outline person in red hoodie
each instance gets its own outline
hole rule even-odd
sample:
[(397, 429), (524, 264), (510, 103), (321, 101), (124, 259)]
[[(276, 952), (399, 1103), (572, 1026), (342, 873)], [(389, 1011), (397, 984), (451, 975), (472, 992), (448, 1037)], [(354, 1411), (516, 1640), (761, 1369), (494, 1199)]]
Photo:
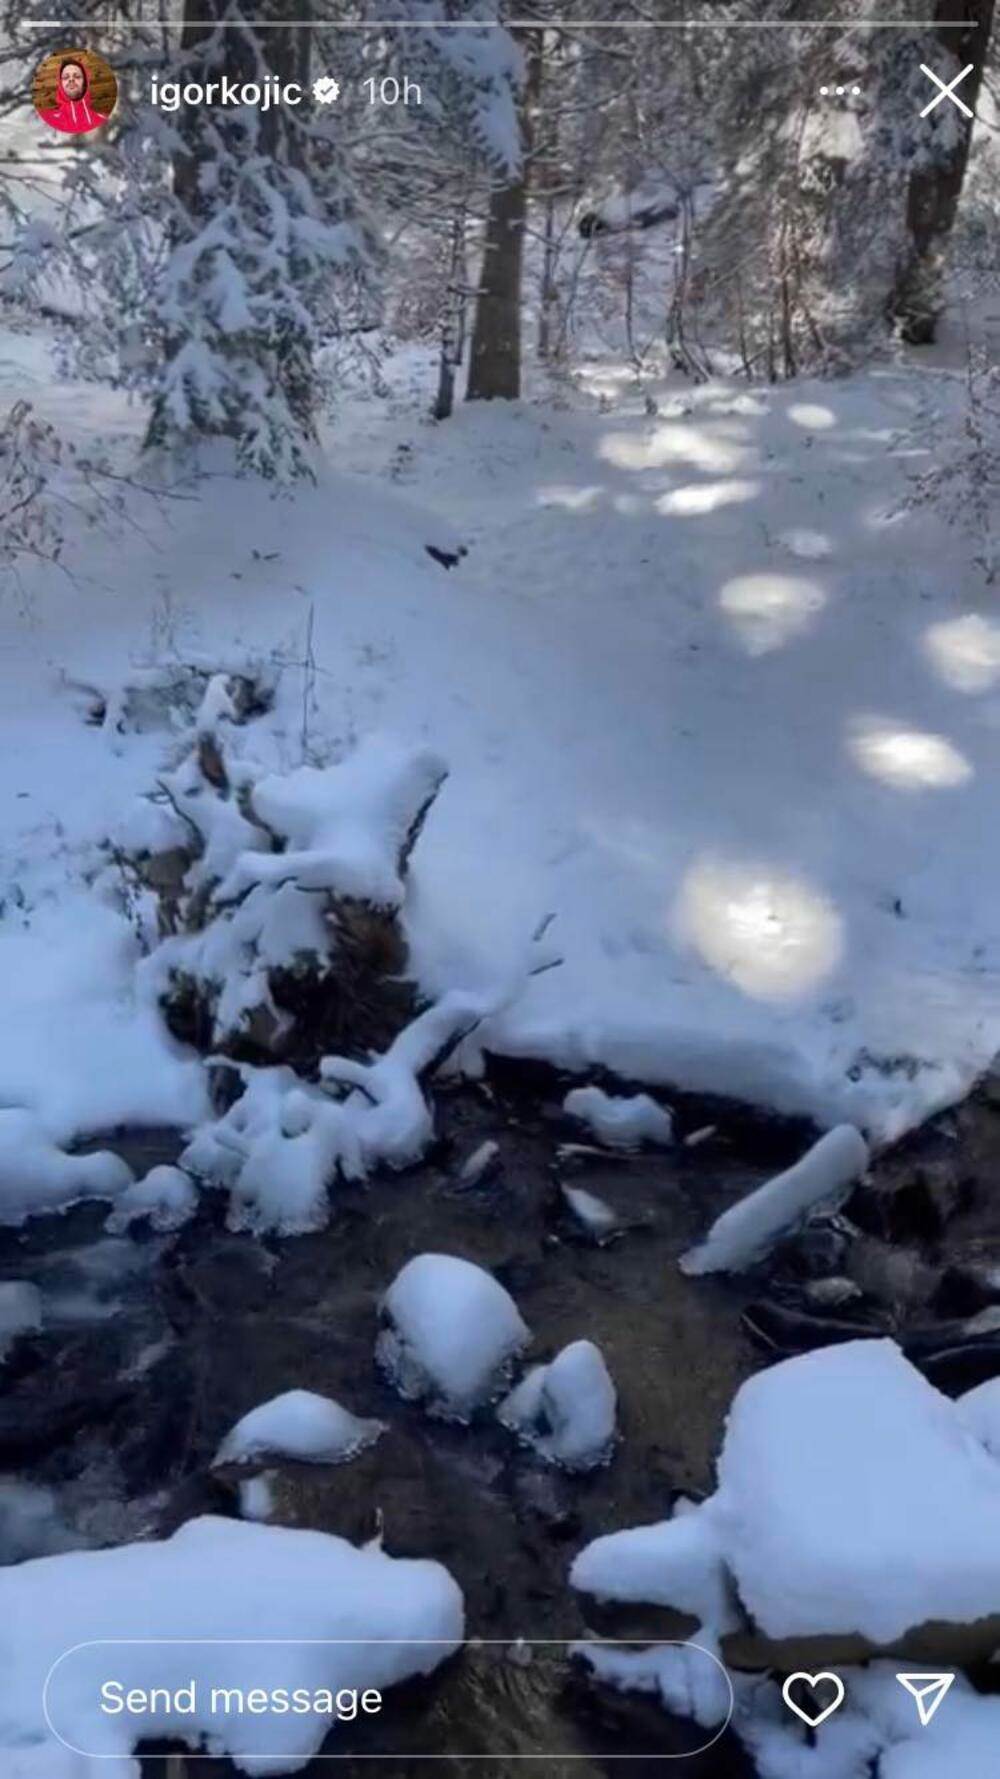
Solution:
[(46, 124), (58, 131), (71, 134), (88, 133), (106, 122), (107, 116), (96, 111), (89, 96), (89, 79), (85, 68), (79, 60), (65, 59), (60, 67), (56, 106), (52, 109), (39, 111), (39, 115)]

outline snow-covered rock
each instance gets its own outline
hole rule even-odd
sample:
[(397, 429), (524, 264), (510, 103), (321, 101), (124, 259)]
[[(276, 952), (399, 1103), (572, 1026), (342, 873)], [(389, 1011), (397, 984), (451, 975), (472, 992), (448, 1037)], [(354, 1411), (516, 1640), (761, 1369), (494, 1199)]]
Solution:
[(279, 1455), (314, 1463), (342, 1463), (377, 1441), (385, 1426), (378, 1420), (359, 1418), (333, 1400), (303, 1389), (294, 1389), (258, 1406), (240, 1419), (222, 1441), (213, 1464), (245, 1462), (258, 1457)]
[(376, 1359), (403, 1397), (424, 1400), (431, 1411), (449, 1419), (466, 1421), (476, 1408), (492, 1399), (503, 1385), (509, 1366), (530, 1340), (530, 1333), (510, 1295), (487, 1271), (459, 1257), (426, 1252), (407, 1263), (386, 1292), (381, 1305), (387, 1324), (377, 1337)]
[(568, 1114), (586, 1124), (600, 1141), (609, 1147), (626, 1150), (638, 1149), (644, 1141), (668, 1147), (673, 1141), (673, 1122), (670, 1114), (646, 1093), (630, 1096), (612, 1096), (596, 1086), (572, 1089), (565, 1097), (562, 1107)]
[(869, 1149), (856, 1127), (842, 1124), (824, 1135), (797, 1164), (760, 1187), (723, 1213), (713, 1224), (704, 1241), (681, 1258), (681, 1269), (689, 1275), (739, 1271), (761, 1258), (786, 1231), (820, 1206), (834, 1206), (868, 1165)]
[(934, 1389), (888, 1339), (844, 1343), (783, 1362), (745, 1382), (734, 1400), (719, 1461), (717, 1493), (703, 1507), (663, 1524), (609, 1535), (588, 1546), (573, 1564), (572, 1584), (608, 1598), (651, 1601), (694, 1613), (714, 1635), (734, 1630), (733, 1603), (738, 1598), (760, 1633), (767, 1638), (858, 1636), (883, 1647), (931, 1621), (965, 1625), (1000, 1614), (1000, 1476), (995, 1459), (970, 1436), (964, 1410)]
[[(463, 1596), (447, 1571), (434, 1561), (396, 1559), (330, 1535), (208, 1517), (187, 1523), (170, 1539), (44, 1558), (0, 1570), (0, 1663), (5, 1679), (0, 1700), (0, 1769), (6, 1779), (26, 1751), (45, 1749), (49, 1764), (39, 1756), (37, 1779), (81, 1779), (115, 1755), (117, 1779), (139, 1779), (139, 1763), (125, 1760), (140, 1738), (178, 1736), (196, 1747), (204, 1734), (246, 1774), (298, 1772), (317, 1751), (330, 1728), (332, 1714), (211, 1710), (212, 1689), (303, 1688), (312, 1696), (320, 1689), (381, 1688), (432, 1670), (459, 1646), (464, 1627)], [(113, 1654), (113, 1675), (127, 1688), (195, 1686), (195, 1711), (184, 1714), (163, 1703), (139, 1716), (101, 1711), (101, 1689)], [(55, 1731), (94, 1759), (64, 1770)]]
[(11, 1344), (19, 1335), (29, 1332), (36, 1332), (42, 1327), (42, 1296), (36, 1286), (27, 1281), (7, 1281), (0, 1283), (0, 1359), (2, 1359)]
[(571, 1470), (590, 1470), (606, 1462), (612, 1453), (616, 1429), (617, 1392), (599, 1348), (589, 1340), (579, 1340), (565, 1347), (550, 1363), (533, 1367), (498, 1408), (498, 1419), (548, 1460)]
[(118, 1199), (106, 1225), (110, 1234), (122, 1234), (136, 1221), (148, 1219), (151, 1227), (161, 1233), (176, 1231), (193, 1216), (197, 1205), (197, 1193), (188, 1174), (176, 1167), (161, 1165), (153, 1168), (143, 1179), (128, 1186)]
[(27, 1109), (0, 1107), (0, 1224), (21, 1225), (30, 1215), (61, 1210), (85, 1198), (114, 1200), (132, 1181), (133, 1175), (123, 1160), (106, 1150), (84, 1155), (68, 1155), (51, 1140), (39, 1118)]

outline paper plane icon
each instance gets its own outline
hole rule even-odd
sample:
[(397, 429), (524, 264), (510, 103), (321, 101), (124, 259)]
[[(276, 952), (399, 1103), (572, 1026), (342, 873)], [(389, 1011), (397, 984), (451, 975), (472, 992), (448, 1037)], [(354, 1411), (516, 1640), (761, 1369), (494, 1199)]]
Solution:
[(921, 1726), (928, 1726), (951, 1687), (955, 1677), (954, 1673), (898, 1673), (895, 1678), (912, 1696), (916, 1704)]

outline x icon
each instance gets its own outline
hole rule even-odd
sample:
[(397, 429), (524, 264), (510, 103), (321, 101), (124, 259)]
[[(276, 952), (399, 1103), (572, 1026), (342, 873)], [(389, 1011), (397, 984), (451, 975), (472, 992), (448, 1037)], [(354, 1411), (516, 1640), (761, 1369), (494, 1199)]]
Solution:
[(919, 113), (922, 118), (928, 116), (946, 97), (969, 118), (973, 118), (973, 112), (955, 93), (954, 89), (973, 71), (974, 64), (968, 64), (950, 83), (945, 84), (932, 69), (920, 63), (920, 69), (940, 90)]

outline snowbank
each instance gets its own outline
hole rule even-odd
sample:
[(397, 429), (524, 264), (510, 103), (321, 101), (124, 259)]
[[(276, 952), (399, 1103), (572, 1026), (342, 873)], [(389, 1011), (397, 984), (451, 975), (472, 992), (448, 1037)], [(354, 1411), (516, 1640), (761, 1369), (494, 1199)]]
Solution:
[(550, 1363), (533, 1367), (501, 1404), (497, 1411), (499, 1420), (548, 1460), (570, 1470), (588, 1471), (608, 1461), (612, 1453), (616, 1429), (617, 1392), (599, 1348), (587, 1339), (568, 1344)]
[(647, 1094), (628, 1096), (612, 1096), (596, 1086), (572, 1089), (563, 1100), (563, 1108), (569, 1114), (587, 1124), (600, 1141), (611, 1147), (628, 1151), (639, 1148), (643, 1141), (669, 1147), (673, 1140), (673, 1125), (671, 1115)]
[[(0, 1659), (5, 1677), (0, 1703), (0, 1765), (6, 1779), (27, 1758), (26, 1771), (50, 1779), (81, 1779), (91, 1765), (77, 1755), (68, 1761), (47, 1727), (42, 1695), (52, 1724), (68, 1741), (102, 1759), (128, 1756), (140, 1735), (178, 1736), (195, 1749), (206, 1734), (248, 1775), (297, 1772), (319, 1748), (331, 1720), (317, 1713), (220, 1716), (207, 1710), (210, 1688), (382, 1688), (432, 1670), (458, 1646), (463, 1635), (463, 1598), (447, 1571), (433, 1561), (396, 1559), (325, 1534), (204, 1517), (189, 1523), (168, 1540), (40, 1559), (0, 1571)], [(167, 1705), (133, 1719), (100, 1711), (100, 1693), (113, 1659), (113, 1675), (128, 1687), (171, 1687), (197, 1682), (196, 1712), (182, 1715)], [(138, 1779), (138, 1761), (114, 1769), (121, 1779)]]
[(244, 1462), (262, 1455), (280, 1455), (314, 1463), (339, 1463), (348, 1460), (375, 1442), (385, 1428), (383, 1422), (358, 1418), (334, 1401), (301, 1388), (285, 1393), (261, 1405), (241, 1418), (223, 1440), (212, 1463)]
[(833, 1206), (868, 1165), (869, 1155), (866, 1143), (854, 1126), (842, 1125), (824, 1135), (797, 1164), (761, 1187), (723, 1213), (712, 1226), (704, 1242), (681, 1258), (681, 1270), (690, 1275), (739, 1271), (761, 1258), (781, 1235), (809, 1213), (824, 1205)]
[(487, 1271), (459, 1257), (428, 1253), (408, 1261), (385, 1294), (381, 1308), (387, 1322), (376, 1341), (376, 1359), (402, 1396), (425, 1401), (430, 1411), (445, 1418), (463, 1421), (501, 1389), (509, 1365), (530, 1340), (530, 1333), (510, 1295)]

